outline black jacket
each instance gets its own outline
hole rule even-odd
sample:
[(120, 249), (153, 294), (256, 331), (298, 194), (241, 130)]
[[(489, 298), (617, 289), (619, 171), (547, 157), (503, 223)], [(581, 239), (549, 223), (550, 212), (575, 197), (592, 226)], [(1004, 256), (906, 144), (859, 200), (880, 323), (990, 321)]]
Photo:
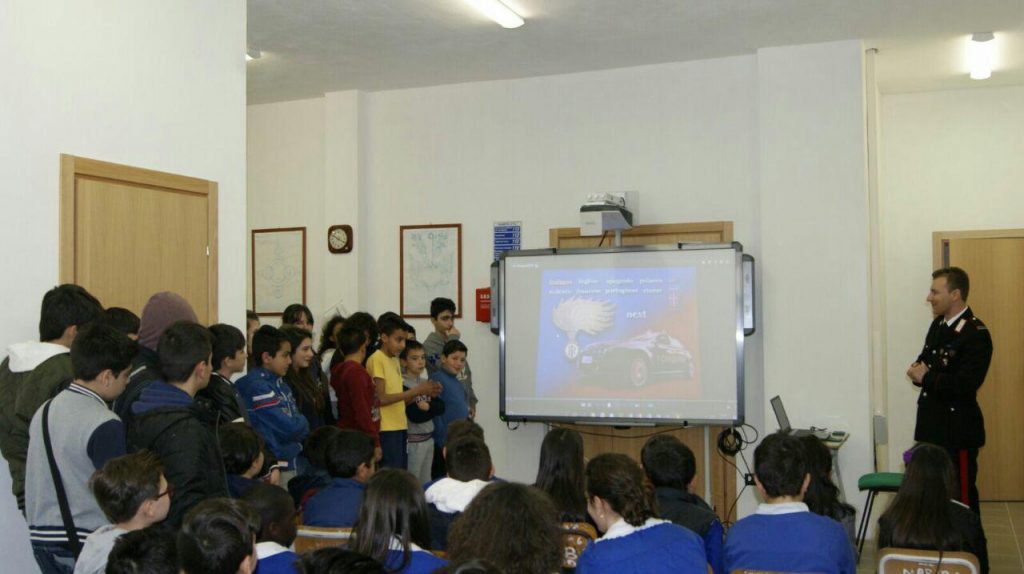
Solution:
[(193, 403), (187, 394), (161, 381), (155, 381), (144, 390), (132, 409), (134, 416), (128, 431), (129, 450), (148, 449), (156, 454), (162, 463), (166, 480), (175, 487), (166, 523), (175, 527), (180, 526), (185, 513), (202, 500), (228, 496), (226, 477), (216, 435), (217, 413), (201, 403)]
[(152, 382), (161, 378), (158, 363), (158, 357), (156, 352), (140, 345), (137, 354), (133, 359), (128, 383), (124, 391), (113, 403), (113, 410), (120, 417), (126, 428), (130, 428), (132, 416), (131, 407), (134, 402), (138, 400), (143, 390)]
[(679, 489), (667, 487), (657, 487), (655, 491), (658, 503), (660, 517), (695, 532), (703, 539), (714, 522), (718, 517), (701, 497)]
[(210, 375), (208, 386), (197, 393), (196, 402), (204, 403), (212, 410), (218, 412), (220, 416), (220, 423), (228, 423), (240, 419), (249, 424), (249, 419), (240, 395), (232, 383), (217, 372)]
[(992, 339), (987, 327), (968, 308), (952, 326), (942, 326), (942, 316), (933, 321), (928, 331), (924, 347), (917, 360), (926, 364), (930, 369), (923, 379), (918, 404), (915, 434), (916, 441), (933, 443), (948, 448), (961, 449), (979, 448), (985, 444), (984, 419), (976, 397), (988, 371), (993, 351)]

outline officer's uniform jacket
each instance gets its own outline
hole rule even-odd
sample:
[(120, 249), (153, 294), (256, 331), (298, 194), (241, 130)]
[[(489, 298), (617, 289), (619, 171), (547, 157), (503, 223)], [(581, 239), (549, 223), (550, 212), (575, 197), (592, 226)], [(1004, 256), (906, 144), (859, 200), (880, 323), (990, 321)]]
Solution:
[(950, 325), (945, 325), (943, 316), (934, 319), (928, 331), (924, 347), (917, 360), (927, 365), (929, 369), (923, 378), (918, 403), (915, 436), (916, 441), (933, 443), (947, 448), (964, 449), (978, 448), (985, 444), (984, 420), (976, 398), (977, 392), (984, 380), (991, 361), (993, 346), (991, 336), (986, 326), (968, 308)]

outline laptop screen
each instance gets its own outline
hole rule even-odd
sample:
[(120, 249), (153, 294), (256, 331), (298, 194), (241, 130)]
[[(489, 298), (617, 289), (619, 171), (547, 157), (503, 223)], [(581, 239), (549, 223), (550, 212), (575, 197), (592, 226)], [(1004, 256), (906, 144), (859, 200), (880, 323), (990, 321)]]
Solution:
[(790, 422), (787, 415), (780, 396), (776, 396), (770, 401), (781, 431), (787, 432), (791, 430)]

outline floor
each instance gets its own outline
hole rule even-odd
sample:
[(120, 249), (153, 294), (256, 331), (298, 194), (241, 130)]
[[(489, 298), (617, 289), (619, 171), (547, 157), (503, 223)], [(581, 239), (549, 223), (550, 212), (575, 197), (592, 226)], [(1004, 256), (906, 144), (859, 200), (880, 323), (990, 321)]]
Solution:
[[(1001, 503), (993, 502), (982, 502), (982, 520), (987, 540), (991, 574), (1024, 574), (1024, 520), (1024, 502)], [(858, 574), (874, 573), (877, 565), (875, 561), (876, 549), (873, 541), (868, 541), (865, 545), (863, 555), (857, 569)]]

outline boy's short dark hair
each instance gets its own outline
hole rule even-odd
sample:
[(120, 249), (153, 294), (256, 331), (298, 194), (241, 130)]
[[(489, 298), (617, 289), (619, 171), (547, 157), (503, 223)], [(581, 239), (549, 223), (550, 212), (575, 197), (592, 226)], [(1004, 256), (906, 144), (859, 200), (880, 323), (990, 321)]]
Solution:
[(250, 469), (262, 451), (263, 446), (261, 437), (247, 424), (242, 422), (234, 422), (220, 425), (218, 432), (218, 439), (226, 474), (241, 475)]
[(324, 457), (326, 470), (332, 477), (352, 479), (361, 463), (371, 467), (374, 455), (374, 442), (371, 437), (359, 431), (345, 429), (330, 439)]
[(430, 317), (436, 320), (440, 314), (445, 311), (449, 311), (454, 315), (457, 309), (454, 301), (447, 298), (440, 297), (432, 300), (430, 306)]
[(50, 341), (61, 338), (68, 327), (75, 326), (80, 326), (100, 320), (103, 316), (103, 309), (99, 301), (81, 286), (70, 284), (62, 284), (52, 289), (45, 294), (42, 300), (39, 327), (40, 341)]
[(314, 318), (309, 308), (302, 304), (296, 303), (287, 306), (282, 313), (282, 325), (289, 325), (294, 324), (301, 320), (303, 315), (307, 318), (310, 325), (314, 325)]
[(330, 425), (326, 425), (314, 429), (307, 437), (303, 443), (303, 453), (306, 457), (310, 465), (318, 469), (326, 470), (326, 463), (325, 459), (327, 450), (331, 440), (341, 432), (341, 429), (336, 426)]
[(378, 322), (379, 332), (380, 334), (389, 336), (398, 331), (407, 331), (412, 328), (400, 317), (396, 314), (392, 313), (389, 315), (383, 315)]
[(262, 354), (266, 353), (273, 357), (279, 352), (283, 344), (289, 342), (286, 336), (281, 330), (270, 325), (263, 325), (253, 334), (252, 347), (256, 365), (262, 366), (264, 362)]
[(807, 474), (807, 467), (804, 450), (798, 438), (779, 432), (767, 436), (755, 450), (754, 455), (755, 474), (769, 497), (794, 496), (801, 494), (804, 479)]
[(258, 314), (254, 313), (256, 312), (252, 310), (247, 310), (246, 313), (247, 318), (247, 322), (250, 321), (255, 321), (258, 323), (260, 322), (260, 318)]
[(212, 340), (212, 365), (214, 370), (218, 370), (222, 367), (224, 359), (229, 359), (234, 357), (238, 351), (244, 350), (246, 346), (246, 337), (244, 333), (236, 327), (226, 324), (216, 324), (209, 327)]
[(457, 339), (449, 339), (444, 345), (442, 349), (442, 356), (448, 356), (457, 352), (462, 352), (468, 354), (468, 348), (463, 342)]
[(651, 437), (646, 441), (641, 451), (641, 462), (646, 474), (655, 487), (668, 487), (685, 490), (696, 474), (696, 461), (695, 456), (691, 449), (674, 436), (667, 434), (659, 434)]
[(244, 558), (254, 555), (254, 541), (260, 525), (259, 517), (248, 502), (224, 498), (214, 498), (200, 502), (186, 514), (182, 528), (177, 537), (177, 550), (180, 567), (185, 574), (235, 574)]
[(303, 574), (384, 574), (388, 572), (383, 564), (372, 558), (341, 547), (325, 547), (312, 552), (301, 555), (301, 561), (297, 570)]
[(82, 381), (94, 381), (103, 370), (110, 369), (115, 376), (130, 367), (137, 350), (137, 345), (123, 333), (111, 326), (100, 324), (92, 324), (84, 327), (76, 336), (72, 344), (70, 355), (74, 377)]
[(474, 437), (482, 441), (485, 441), (484, 431), (482, 427), (474, 421), (469, 419), (458, 419), (449, 423), (447, 431), (447, 444), (452, 444), (458, 439), (465, 435)]
[(368, 338), (374, 338), (378, 333), (377, 321), (373, 316), (366, 312), (362, 311), (358, 311), (351, 315), (346, 322), (345, 327), (351, 326), (363, 330)]
[(105, 310), (103, 317), (100, 322), (113, 327), (126, 335), (138, 335), (141, 323), (140, 318), (130, 310), (120, 307), (110, 307)]
[(343, 356), (351, 355), (357, 352), (367, 341), (367, 336), (362, 327), (356, 326), (349, 323), (342, 328), (338, 335), (338, 347)]
[(260, 530), (256, 539), (261, 542), (270, 540), (270, 524), (281, 524), (289, 520), (294, 520), (295, 504), (290, 494), (284, 488), (266, 483), (260, 483), (253, 486), (242, 495), (241, 500), (249, 503), (260, 518)]
[(212, 349), (211, 335), (207, 329), (196, 323), (180, 321), (167, 328), (159, 339), (157, 351), (160, 370), (168, 383), (175, 383), (187, 381), (198, 363), (208, 361), (211, 355)]
[(477, 479), (487, 481), (491, 478), (492, 462), (489, 450), (484, 441), (476, 437), (463, 435), (447, 445), (446, 463), (449, 477), (459, 481), (466, 482)]
[(108, 556), (106, 570), (106, 574), (179, 574), (176, 546), (176, 536), (166, 526), (154, 525), (143, 529), (127, 532), (117, 538)]
[(407, 359), (408, 353), (413, 351), (420, 350), (424, 349), (423, 345), (418, 341), (411, 339), (407, 340), (404, 348), (399, 355), (400, 359), (404, 360)]
[(160, 479), (163, 472), (163, 467), (158, 457), (150, 451), (144, 450), (108, 460), (101, 469), (96, 470), (89, 481), (89, 486), (100, 508), (111, 523), (116, 524), (128, 521), (134, 517), (144, 502), (159, 495)]

